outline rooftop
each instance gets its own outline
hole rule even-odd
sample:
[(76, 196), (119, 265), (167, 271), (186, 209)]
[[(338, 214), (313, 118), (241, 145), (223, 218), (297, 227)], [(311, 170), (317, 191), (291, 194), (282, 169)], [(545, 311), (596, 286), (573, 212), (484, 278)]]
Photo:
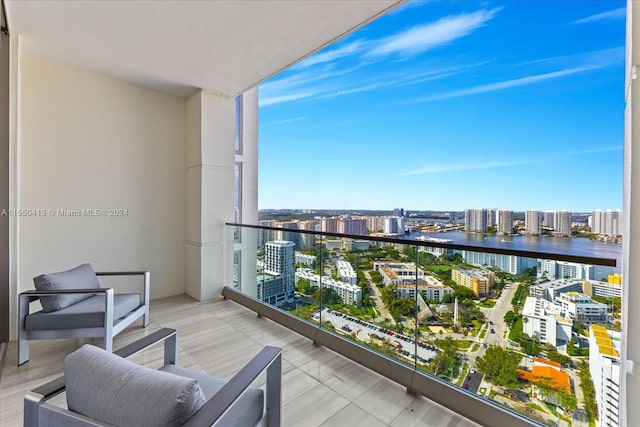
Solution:
[[(315, 345), (309, 340), (266, 318), (256, 317), (255, 313), (231, 301), (219, 299), (201, 303), (187, 296), (179, 296), (153, 301), (151, 308), (151, 323), (148, 328), (132, 327), (115, 338), (114, 348), (119, 348), (126, 344), (163, 327), (177, 328), (179, 332), (179, 364), (224, 378), (230, 378), (265, 345), (274, 345), (283, 348), (282, 426), (342, 426), (352, 424), (355, 419), (360, 425), (377, 426), (447, 425), (461, 427), (478, 425), (423, 397), (409, 394), (404, 387), (324, 347)], [(16, 366), (16, 341), (11, 342), (0, 387), (0, 425), (9, 426), (20, 425), (22, 421), (22, 400), (26, 392), (59, 376), (62, 371), (64, 357), (83, 343), (94, 340), (67, 340), (31, 341), (31, 361), (20, 367)], [(154, 350), (135, 358), (136, 362), (153, 367), (160, 359), (160, 346), (156, 354)], [(57, 403), (64, 404), (61, 397)]]

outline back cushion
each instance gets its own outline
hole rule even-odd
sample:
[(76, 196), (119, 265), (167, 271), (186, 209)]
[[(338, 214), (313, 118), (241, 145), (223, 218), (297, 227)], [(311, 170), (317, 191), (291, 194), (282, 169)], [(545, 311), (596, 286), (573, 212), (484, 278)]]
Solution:
[(205, 402), (204, 396), (196, 380), (140, 366), (94, 346), (85, 345), (65, 358), (64, 366), (67, 404), (70, 410), (100, 421), (122, 427), (159, 426), (179, 426), (199, 410)]
[[(99, 289), (100, 285), (91, 264), (84, 264), (67, 271), (56, 273), (44, 274), (33, 278), (36, 290), (86, 289)], [(39, 298), (45, 312), (57, 311), (94, 295), (89, 292), (84, 294), (76, 294), (47, 296)]]

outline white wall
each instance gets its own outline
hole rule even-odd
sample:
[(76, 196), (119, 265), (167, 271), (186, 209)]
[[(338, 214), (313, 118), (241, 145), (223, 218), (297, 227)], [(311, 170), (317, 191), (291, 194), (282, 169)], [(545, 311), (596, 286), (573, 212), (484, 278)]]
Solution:
[(96, 270), (151, 270), (151, 298), (185, 293), (185, 161), (186, 103), (183, 99), (42, 59), (24, 56), (21, 65), (21, 120), (20, 207), (43, 209), (127, 209), (127, 215), (115, 217), (69, 217), (53, 216), (20, 218), (20, 289), (32, 289), (32, 277), (44, 272), (54, 272), (90, 261)]

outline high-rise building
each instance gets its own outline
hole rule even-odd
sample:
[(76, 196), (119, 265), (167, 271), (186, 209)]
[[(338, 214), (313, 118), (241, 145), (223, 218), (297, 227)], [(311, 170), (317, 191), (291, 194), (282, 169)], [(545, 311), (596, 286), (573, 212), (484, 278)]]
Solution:
[(541, 212), (536, 210), (528, 210), (525, 214), (525, 234), (532, 234), (537, 235), (541, 234), (541, 230), (542, 218)]
[(610, 236), (617, 236), (622, 234), (622, 212), (619, 210), (614, 211), (610, 210), (603, 211), (599, 209), (592, 213), (590, 220), (591, 229), (594, 234), (600, 234)]
[(504, 233), (508, 234), (512, 233), (513, 229), (513, 211), (504, 209), (502, 209), (497, 211), (497, 233)]
[(465, 231), (478, 232), (487, 232), (487, 209), (465, 209)]
[(449, 214), (449, 222), (455, 222), (455, 211), (450, 211)]
[(338, 218), (322, 218), (321, 221), (321, 231), (324, 232), (328, 232), (337, 233), (338, 231)]
[(384, 220), (384, 225), (383, 230), (385, 234), (404, 234), (405, 226), (405, 218), (398, 216), (394, 216), (390, 217), (386, 217)]
[(367, 235), (367, 224), (365, 219), (338, 219), (337, 226), (338, 233), (356, 235)]
[(405, 212), (403, 208), (394, 208), (393, 212), (393, 216), (400, 217), (405, 217)]
[(592, 325), (590, 329), (589, 344), (589, 369), (595, 390), (595, 399), (597, 404), (599, 424), (603, 426), (611, 426), (616, 427), (620, 425), (619, 417), (620, 401), (620, 333), (609, 330), (602, 326)]
[(367, 229), (369, 233), (375, 233), (380, 231), (383, 230), (384, 226), (384, 221), (383, 217), (377, 216), (370, 216), (366, 218), (366, 221)]
[(544, 212), (543, 219), (543, 224), (545, 227), (554, 228), (555, 231), (556, 224), (555, 220), (556, 212), (552, 210), (548, 210)]
[[(294, 242), (288, 241), (268, 241), (265, 246), (264, 273), (270, 276), (274, 276), (282, 281), (277, 289), (271, 289), (270, 294), (278, 293), (276, 301), (286, 300), (288, 301), (293, 299), (295, 286), (295, 246)], [(264, 300), (276, 296), (263, 293), (261, 298)]]
[(495, 227), (497, 224), (497, 210), (495, 209), (487, 209), (486, 212), (486, 218), (487, 227)]
[(558, 220), (558, 226), (554, 228), (555, 233), (561, 236), (571, 236), (572, 228), (572, 213), (566, 210), (562, 210), (558, 213), (555, 214)]

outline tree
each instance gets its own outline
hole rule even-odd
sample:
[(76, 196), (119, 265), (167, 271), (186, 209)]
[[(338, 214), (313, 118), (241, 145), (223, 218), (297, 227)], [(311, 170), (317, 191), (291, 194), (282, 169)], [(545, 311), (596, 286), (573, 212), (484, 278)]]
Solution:
[(337, 292), (330, 288), (323, 288), (321, 289), (317, 289), (311, 296), (314, 301), (319, 304), (321, 301), (323, 306), (329, 305), (338, 304), (342, 303), (342, 299)]
[(518, 366), (521, 359), (520, 355), (496, 345), (492, 345), (487, 348), (484, 354), (477, 362), (478, 371), (484, 374), (492, 380), (494, 384), (509, 388), (518, 387)]
[(515, 314), (514, 312), (510, 310), (505, 314), (504, 319), (505, 323), (511, 325), (512, 323), (515, 319)]
[(309, 291), (311, 287), (311, 284), (309, 280), (305, 279), (299, 279), (296, 284), (297, 290), (301, 293), (306, 294), (304, 295), (309, 295)]

